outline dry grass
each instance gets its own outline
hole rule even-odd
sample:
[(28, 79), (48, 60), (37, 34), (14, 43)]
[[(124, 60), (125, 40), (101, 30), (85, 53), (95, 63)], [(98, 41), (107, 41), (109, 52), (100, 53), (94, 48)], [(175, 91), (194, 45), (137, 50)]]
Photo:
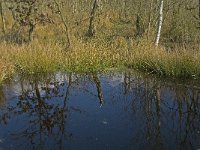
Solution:
[(2, 55), (8, 59), (9, 59), (11, 63), (15, 66), (17, 70), (23, 73), (30, 74), (40, 73), (45, 72), (53, 72), (59, 69), (60, 64), (62, 64), (64, 59), (63, 56), (61, 48), (58, 45), (52, 44), (43, 45), (39, 43), (34, 43), (34, 42), (30, 44), (26, 44), (19, 46), (20, 45), (3, 44), (1, 48), (1, 52), (4, 51)]
[(182, 77), (187, 77), (200, 78), (200, 52), (178, 48), (172, 51), (167, 51), (163, 48), (156, 48), (150, 44), (138, 43), (140, 44), (133, 45), (132, 49), (128, 49), (123, 39), (119, 39), (117, 43), (121, 43), (121, 45), (113, 43), (109, 45), (104, 41), (98, 42), (96, 41), (84, 42), (80, 40), (74, 41), (73, 49), (68, 50), (64, 51), (62, 46), (58, 44), (54, 43), (46, 43), (46, 44), (35, 41), (30, 44), (25, 44), (20, 46), (11, 44), (1, 43), (0, 48), (0, 82), (8, 78), (10, 74), (15, 72), (19, 72), (27, 74), (46, 73), (59, 71), (82, 72), (86, 72), (101, 71), (113, 68), (124, 67), (124, 66), (129, 67), (150, 73), (154, 73), (162, 76), (175, 77), (177, 78)]
[(10, 76), (14, 71), (14, 66), (9, 62), (1, 58), (0, 59), (0, 84)]
[(175, 77), (179, 78), (181, 77), (188, 78), (186, 77), (199, 78), (200, 76), (200, 51), (194, 51), (190, 49), (179, 48), (175, 49), (172, 51), (168, 51), (163, 48), (157, 48), (150, 46), (146, 47), (136, 51), (132, 54), (132, 62), (129, 62), (129, 65), (136, 69), (145, 71), (150, 73), (154, 73), (162, 76)]
[(65, 56), (66, 58), (65, 68), (71, 71), (82, 72), (87, 72), (103, 70), (111, 68), (114, 68), (124, 64), (126, 55), (127, 55), (127, 51), (125, 50), (117, 49), (111, 46), (99, 45), (98, 45), (94, 43), (82, 43), (81, 41), (77, 41), (75, 46), (74, 44), (74, 46), (73, 50), (67, 52)]

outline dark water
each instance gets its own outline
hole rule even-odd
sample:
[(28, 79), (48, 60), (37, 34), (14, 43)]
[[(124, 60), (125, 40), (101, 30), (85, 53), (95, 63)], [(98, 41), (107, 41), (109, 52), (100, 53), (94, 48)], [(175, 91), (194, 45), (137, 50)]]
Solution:
[(151, 77), (146, 77), (139, 74), (127, 72), (129, 73), (122, 73), (92, 74), (85, 75), (63, 74), (59, 74), (47, 76), (38, 76), (27, 78), (16, 77), (15, 81), (0, 88), (0, 150), (15, 149), (25, 150), (34, 149), (40, 149), (53, 150), (57, 149), (88, 150), (109, 150), (152, 149), (152, 150), (161, 149), (200, 149), (200, 86), (190, 83), (165, 81)]

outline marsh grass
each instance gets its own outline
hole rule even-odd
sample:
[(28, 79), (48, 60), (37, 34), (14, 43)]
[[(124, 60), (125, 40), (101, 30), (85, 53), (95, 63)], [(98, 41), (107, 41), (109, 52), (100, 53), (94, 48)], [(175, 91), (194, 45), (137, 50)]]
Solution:
[(63, 62), (63, 56), (62, 51), (60, 47), (54, 44), (43, 45), (37, 42), (38, 43), (34, 43), (34, 42), (30, 44), (25, 44), (20, 46), (18, 45), (4, 45), (6, 50), (3, 55), (6, 54), (8, 55), (6, 56), (15, 67), (16, 70), (22, 73), (28, 74), (32, 74), (46, 72), (53, 72), (57, 70)]
[(127, 51), (125, 50), (113, 48), (112, 46), (98, 45), (94, 43), (82, 43), (81, 41), (77, 41), (77, 42), (73, 50), (69, 51), (67, 51), (65, 55), (66, 59), (65, 68), (71, 71), (80, 72), (87, 72), (100, 71), (112, 68), (115, 68), (120, 66), (123, 65), (126, 59), (125, 58), (127, 54)]
[(20, 45), (12, 44), (1, 43), (0, 48), (0, 83), (4, 80), (9, 77), (9, 75), (15, 72), (26, 74), (50, 73), (58, 71), (77, 72), (87, 72), (102, 71), (109, 70), (115, 68), (121, 68), (126, 67), (135, 69), (157, 75), (178, 78), (182, 77), (185, 78), (200, 78), (200, 52), (179, 47), (171, 51), (167, 51), (166, 49), (162, 48), (155, 48), (153, 44), (142, 42), (136, 44), (131, 47), (127, 47), (125, 39), (118, 39), (117, 43), (113, 42), (109, 43), (101, 39), (95, 39), (92, 41), (88, 41), (78, 40), (74, 41), (73, 49), (64, 50), (64, 48), (59, 44), (55, 42), (49, 43), (45, 43), (37, 41), (33, 41), (32, 43)]
[(198, 51), (194, 51), (190, 49), (185, 49), (182, 47), (177, 48), (172, 51), (167, 51), (166, 49), (162, 48), (156, 48), (152, 46), (147, 46), (147, 47), (137, 51), (133, 52), (132, 57), (132, 62), (129, 62), (128, 65), (130, 67), (147, 72), (157, 74), (161, 76), (173, 77), (178, 78), (199, 78), (200, 76), (200, 52)]
[(10, 74), (11, 76), (14, 71), (14, 66), (9, 62), (1, 58), (0, 59), (0, 84), (2, 84), (2, 82), (9, 78)]

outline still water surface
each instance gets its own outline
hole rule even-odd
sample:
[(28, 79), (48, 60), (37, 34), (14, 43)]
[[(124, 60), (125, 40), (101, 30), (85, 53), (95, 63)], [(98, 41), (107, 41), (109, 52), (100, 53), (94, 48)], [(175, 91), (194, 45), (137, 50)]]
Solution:
[(36, 149), (57, 150), (55, 149), (90, 150), (118, 150), (147, 149), (194, 149), (196, 150), (200, 148), (200, 86), (190, 83), (166, 81), (130, 72), (122, 73), (93, 74), (82, 75), (70, 74), (58, 74), (46, 76), (36, 76), (27, 78), (17, 77), (10, 83), (5, 85), (0, 88), (0, 150), (18, 149), (23, 150)]

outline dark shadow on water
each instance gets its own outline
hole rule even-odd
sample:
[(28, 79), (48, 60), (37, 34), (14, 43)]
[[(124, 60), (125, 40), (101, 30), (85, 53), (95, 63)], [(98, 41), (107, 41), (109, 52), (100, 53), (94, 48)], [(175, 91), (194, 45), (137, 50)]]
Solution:
[(20, 77), (13, 81), (9, 86), (5, 85), (0, 88), (0, 149), (101, 149), (191, 149), (200, 149), (200, 90), (198, 85), (180, 82), (172, 82), (146, 76), (137, 73), (129, 72), (122, 73), (118, 72), (104, 74), (96, 74), (98, 73), (79, 75), (81, 74), (65, 74), (59, 73), (54, 75), (38, 76), (34, 76), (26, 78)]

